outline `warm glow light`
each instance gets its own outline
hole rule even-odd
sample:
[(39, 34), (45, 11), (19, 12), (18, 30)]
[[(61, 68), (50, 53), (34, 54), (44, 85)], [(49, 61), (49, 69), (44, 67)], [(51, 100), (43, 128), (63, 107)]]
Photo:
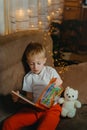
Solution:
[(31, 25), (32, 29), (34, 26), (35, 25)]
[(51, 19), (50, 16), (47, 16), (48, 21), (52, 20)]
[(51, 3), (51, 0), (48, 0), (48, 4), (50, 7)]
[(24, 16), (24, 10), (20, 9), (18, 10), (16, 10), (16, 19), (19, 20), (23, 20)]
[(39, 25), (42, 25), (42, 23), (43, 22), (39, 21)]
[(28, 9), (27, 11), (29, 16), (32, 16), (33, 14), (33, 13), (32, 9)]
[(32, 10), (30, 9), (27, 10), (27, 11), (30, 16), (32, 14)]
[(40, 21), (38, 22), (39, 26), (39, 29), (42, 29), (42, 21)]
[(53, 12), (50, 14), (55, 15), (55, 13)]
[(59, 10), (57, 10), (56, 13), (59, 13)]

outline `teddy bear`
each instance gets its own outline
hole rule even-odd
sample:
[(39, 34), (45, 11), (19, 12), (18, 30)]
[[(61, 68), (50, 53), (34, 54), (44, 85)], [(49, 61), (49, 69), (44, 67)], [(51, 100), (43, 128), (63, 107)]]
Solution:
[(80, 108), (81, 107), (81, 103), (82, 102), (78, 101), (78, 90), (76, 90), (68, 86), (67, 86), (65, 90), (64, 91), (64, 97), (60, 97), (58, 100), (58, 103), (61, 104), (62, 104), (62, 108), (61, 115), (62, 117), (66, 117), (73, 118), (75, 116), (76, 112), (76, 108)]

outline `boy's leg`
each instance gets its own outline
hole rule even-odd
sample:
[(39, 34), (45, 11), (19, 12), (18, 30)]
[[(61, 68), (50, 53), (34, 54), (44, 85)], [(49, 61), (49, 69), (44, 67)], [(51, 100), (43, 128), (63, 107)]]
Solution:
[(41, 122), (40, 122), (39, 126), (37, 130), (55, 130), (55, 129), (58, 124), (60, 120), (61, 107), (58, 105), (54, 105), (53, 107), (46, 111), (45, 115)]
[(4, 122), (2, 130), (21, 130), (22, 127), (27, 126), (34, 124), (37, 120), (36, 112), (35, 111), (28, 108), (29, 109), (26, 109), (18, 113), (17, 113), (10, 117)]

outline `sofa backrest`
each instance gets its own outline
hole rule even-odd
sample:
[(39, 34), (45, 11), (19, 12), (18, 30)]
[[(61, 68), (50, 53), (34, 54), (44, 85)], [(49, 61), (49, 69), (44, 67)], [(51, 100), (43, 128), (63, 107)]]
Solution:
[(29, 42), (34, 41), (39, 42), (45, 45), (47, 49), (47, 65), (49, 65), (53, 66), (52, 49), (52, 40), (50, 36), (47, 32), (37, 31), (25, 31), (23, 32), (19, 32), (5, 36), (0, 37), (0, 94), (5, 94), (5, 95), (9, 93), (14, 89), (21, 89), (22, 85), (22, 81), (25, 74), (26, 73), (24, 67), (22, 60), (24, 52), (26, 48), (29, 43)]

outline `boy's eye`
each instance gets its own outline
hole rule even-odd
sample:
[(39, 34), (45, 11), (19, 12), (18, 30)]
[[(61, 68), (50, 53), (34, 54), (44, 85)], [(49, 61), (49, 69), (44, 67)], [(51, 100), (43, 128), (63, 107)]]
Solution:
[(30, 63), (30, 65), (33, 65), (33, 63)]
[(42, 63), (39, 62), (36, 64), (40, 65)]
[[(41, 65), (40, 61), (39, 63), (38, 61), (37, 65)], [(30, 63), (30, 65), (34, 65), (34, 63)]]

